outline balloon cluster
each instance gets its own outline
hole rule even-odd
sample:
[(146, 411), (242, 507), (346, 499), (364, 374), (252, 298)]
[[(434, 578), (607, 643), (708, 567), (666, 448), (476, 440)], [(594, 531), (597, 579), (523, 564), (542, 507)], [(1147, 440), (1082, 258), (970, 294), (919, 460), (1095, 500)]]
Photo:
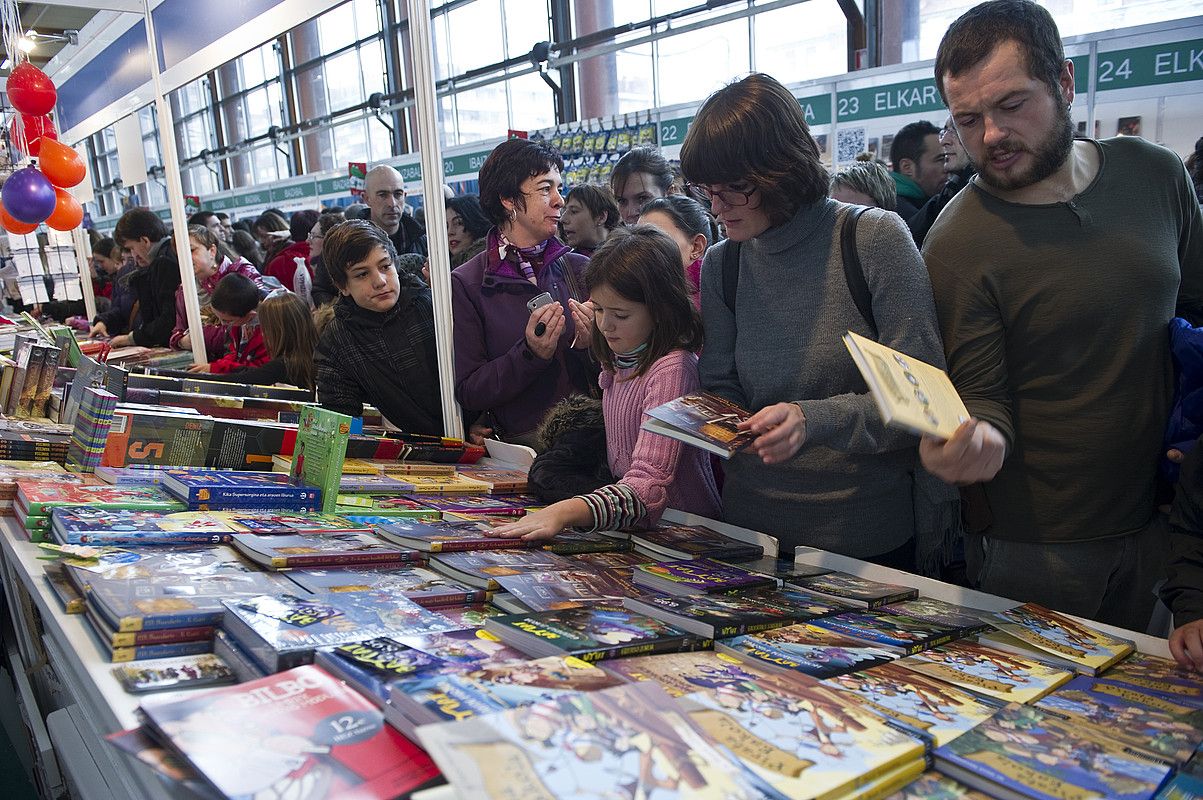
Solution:
[(48, 115), (57, 101), (57, 90), (48, 76), (28, 62), (23, 62), (13, 70), (7, 81), (7, 95), (16, 111), (10, 124), (10, 139), (17, 148), (38, 160), (10, 175), (0, 190), (0, 225), (11, 234), (27, 234), (33, 232), (42, 221), (55, 230), (69, 231), (81, 224), (83, 217), (82, 205), (65, 189), (78, 185), (86, 175), (85, 163), (74, 149), (59, 142), (53, 122)]

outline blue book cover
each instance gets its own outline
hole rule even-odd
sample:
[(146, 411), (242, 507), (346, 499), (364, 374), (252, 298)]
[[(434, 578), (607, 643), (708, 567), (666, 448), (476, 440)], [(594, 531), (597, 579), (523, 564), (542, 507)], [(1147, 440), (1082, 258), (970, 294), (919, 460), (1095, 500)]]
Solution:
[(892, 649), (867, 643), (808, 624), (798, 624), (751, 635), (742, 635), (716, 643), (716, 648), (755, 664), (782, 671), (800, 672), (821, 679), (855, 671), (868, 669), (892, 661), (898, 654)]
[(343, 567), (295, 569), (287, 573), (287, 577), (310, 593), (364, 591), (372, 589), (393, 591), (425, 607), (457, 606), (484, 604), (489, 598), (489, 592), (459, 584), (418, 564), (406, 563)]
[(316, 649), (379, 637), (393, 638), (450, 629), (456, 626), (452, 621), (388, 591), (369, 591), (299, 597), (288, 593), (226, 601), (223, 627), (258, 660), (274, 672), (311, 662)]
[(173, 516), (166, 512), (135, 509), (109, 509), (85, 506), (57, 507), (51, 509), (51, 527), (54, 540), (62, 544), (124, 545), (129, 544), (195, 544), (228, 542), (235, 530), (217, 520), (206, 518), (184, 521), (167, 521)]
[(236, 502), (275, 502), (278, 507), (320, 510), (321, 492), (319, 488), (290, 482), (290, 476), (280, 473), (208, 470), (168, 470), (163, 477), (163, 487), (174, 496), (192, 506), (207, 505), (211, 507)]
[(411, 648), (386, 636), (350, 643), (318, 651), (315, 656), (315, 663), (350, 685), (378, 705), (388, 703), (391, 684), (448, 668), (449, 664), (441, 659)]
[(198, 655), (212, 652), (214, 642), (210, 640), (186, 642), (142, 645), (127, 647), (109, 647), (102, 642), (102, 646), (107, 650), (111, 662), (118, 663), (164, 658)]
[(813, 625), (856, 639), (898, 649), (904, 655), (911, 655), (952, 641), (963, 636), (963, 629), (950, 627), (900, 614), (889, 613), (881, 609), (874, 611), (851, 611), (814, 620)]
[(1139, 653), (1134, 653), (1104, 673), (1099, 680), (1131, 686), (1144, 693), (1167, 699), (1177, 704), (1186, 705), (1203, 710), (1203, 674), (1184, 669), (1171, 659)]

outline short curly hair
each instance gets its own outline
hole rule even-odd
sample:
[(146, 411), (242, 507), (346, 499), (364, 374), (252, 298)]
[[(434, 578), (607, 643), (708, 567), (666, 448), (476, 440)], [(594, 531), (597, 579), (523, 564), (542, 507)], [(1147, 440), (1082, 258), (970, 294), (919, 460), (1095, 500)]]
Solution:
[(487, 157), (479, 172), (480, 202), (485, 213), (493, 225), (500, 226), (507, 222), (509, 214), (502, 201), (511, 200), (520, 210), (525, 210), (525, 199), (520, 186), (526, 179), (547, 173), (553, 169), (562, 172), (564, 167), (563, 160), (559, 152), (544, 141), (514, 138), (501, 143)]

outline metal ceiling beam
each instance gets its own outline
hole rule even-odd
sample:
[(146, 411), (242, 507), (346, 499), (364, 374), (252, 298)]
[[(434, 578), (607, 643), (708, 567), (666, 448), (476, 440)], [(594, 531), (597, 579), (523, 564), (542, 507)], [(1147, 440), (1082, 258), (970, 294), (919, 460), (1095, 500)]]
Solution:
[(140, 14), (144, 13), (144, 4), (136, 0), (39, 0), (36, 5), (61, 7), (73, 9), (82, 9), (98, 11), (106, 10)]

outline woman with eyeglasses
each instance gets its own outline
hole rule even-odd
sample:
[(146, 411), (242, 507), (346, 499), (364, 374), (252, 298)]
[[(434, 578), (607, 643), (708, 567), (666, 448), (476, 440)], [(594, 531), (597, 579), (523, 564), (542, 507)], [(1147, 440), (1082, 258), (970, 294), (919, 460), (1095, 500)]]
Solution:
[[(683, 174), (726, 228), (729, 239), (708, 249), (702, 268), (702, 304), (706, 341), (698, 366), (703, 387), (756, 412), (742, 427), (758, 435), (750, 447), (727, 463), (722, 505), (726, 521), (778, 537), (784, 554), (803, 544), (909, 570), (916, 568), (912, 471), (917, 465), (917, 437), (886, 427), (840, 337), (850, 329), (931, 364), (945, 365), (931, 289), (924, 265), (905, 225), (895, 214), (867, 208), (856, 223), (850, 270), (846, 273), (840, 235), (854, 208), (828, 198), (828, 177), (798, 102), (776, 79), (757, 73), (711, 94), (692, 123), (680, 153)], [(863, 276), (865, 316), (853, 295), (857, 274)]]
[(586, 302), (583, 274), (587, 259), (572, 252), (555, 237), (564, 205), (561, 189), (562, 158), (557, 151), (540, 141), (512, 139), (497, 145), (479, 172), (481, 206), (494, 227), (489, 231), (484, 251), (452, 272), (452, 298), (455, 328), (456, 397), (464, 408), (483, 414), (482, 425), (505, 440), (534, 446), (535, 430), (550, 407), (568, 395), (590, 392), (596, 385), (598, 369), (589, 356), (592, 310)]
[[(340, 209), (322, 212), (308, 234), (307, 241), (309, 248), (309, 267), (314, 279), (311, 289), (311, 298), (315, 307), (319, 307), (334, 301), (337, 297), (322, 261), (322, 256), (325, 237), (334, 227), (346, 220), (344, 212)], [(319, 281), (319, 276), (325, 279)]]

